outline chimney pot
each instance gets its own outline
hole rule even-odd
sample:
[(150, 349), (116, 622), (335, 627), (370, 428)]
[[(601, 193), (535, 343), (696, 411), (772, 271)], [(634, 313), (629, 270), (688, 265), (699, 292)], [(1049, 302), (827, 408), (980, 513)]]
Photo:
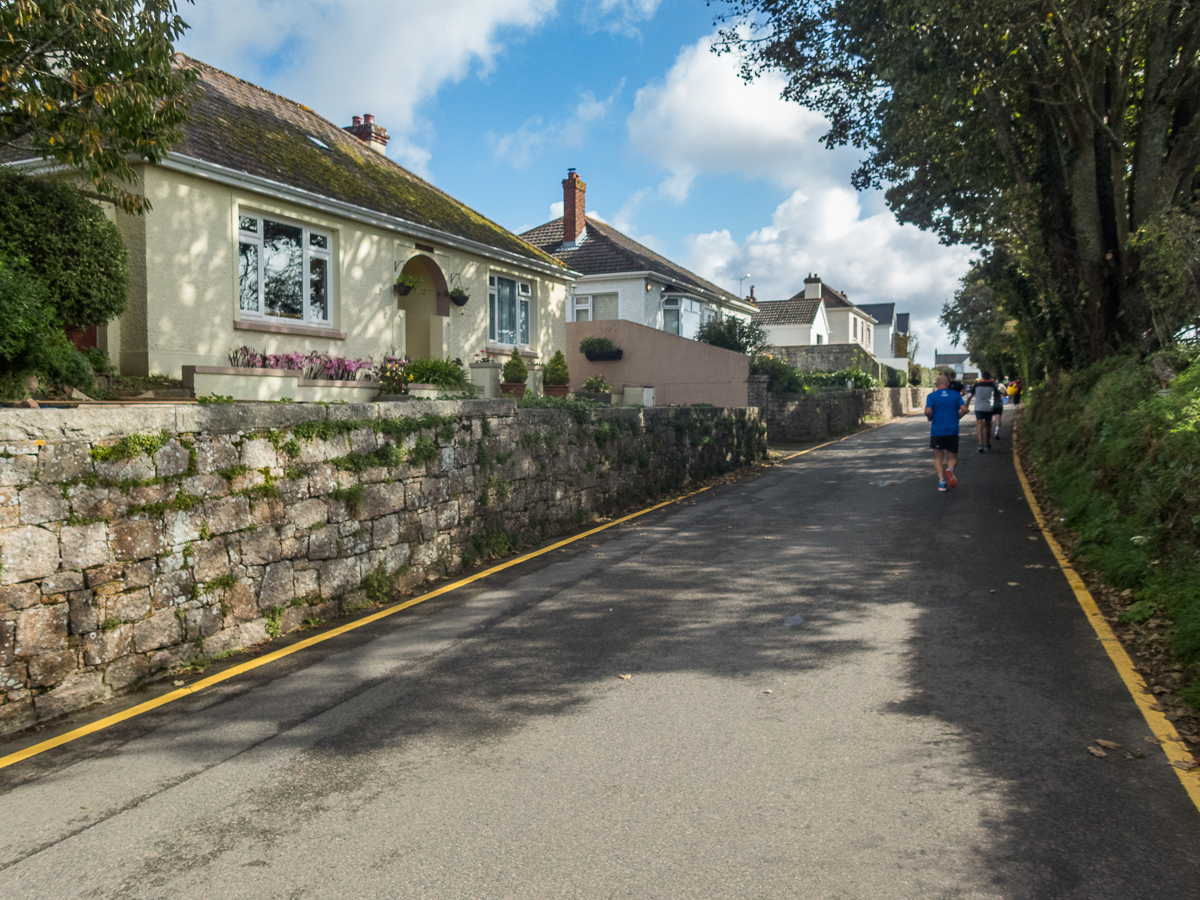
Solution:
[(362, 117), (357, 115), (352, 117), (352, 126), (358, 126), (362, 125)]
[(364, 124), (374, 124), (374, 114), (364, 114), (363, 118)]

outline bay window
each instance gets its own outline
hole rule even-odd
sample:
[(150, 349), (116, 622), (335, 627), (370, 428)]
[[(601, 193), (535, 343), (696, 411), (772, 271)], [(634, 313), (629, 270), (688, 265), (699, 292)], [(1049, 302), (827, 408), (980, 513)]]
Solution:
[(285, 320), (293, 323), (329, 326), (331, 319), (330, 289), (331, 237), (327, 232), (251, 214), (240, 214), (238, 220), (239, 311), (242, 319)]

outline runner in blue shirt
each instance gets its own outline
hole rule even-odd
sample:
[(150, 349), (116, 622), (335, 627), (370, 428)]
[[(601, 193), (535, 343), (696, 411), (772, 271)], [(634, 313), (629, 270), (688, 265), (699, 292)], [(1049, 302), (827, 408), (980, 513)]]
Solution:
[(958, 486), (954, 470), (957, 463), (959, 436), (959, 420), (967, 411), (967, 405), (961, 394), (949, 389), (950, 380), (944, 375), (937, 377), (935, 384), (936, 390), (927, 397), (925, 415), (931, 422), (931, 447), (933, 451), (935, 467), (939, 480), (939, 492)]

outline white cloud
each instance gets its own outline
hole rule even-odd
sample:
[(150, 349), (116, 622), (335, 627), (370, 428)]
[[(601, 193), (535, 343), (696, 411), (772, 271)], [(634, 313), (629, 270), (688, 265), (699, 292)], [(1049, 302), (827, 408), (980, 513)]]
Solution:
[(731, 174), (771, 182), (791, 194), (775, 210), (770, 220), (740, 242), (726, 229), (691, 236), (685, 266), (735, 292), (738, 278), (749, 272), (759, 299), (784, 299), (802, 289), (804, 276), (815, 271), (830, 285), (848, 293), (852, 302), (896, 302), (898, 311), (911, 313), (922, 340), (922, 358), (951, 345), (936, 318), (969, 264), (968, 249), (940, 245), (935, 235), (898, 223), (876, 193), (858, 194), (848, 184), (859, 157), (853, 149), (826, 150), (819, 140), (828, 128), (822, 115), (780, 98), (784, 80), (772, 73), (747, 84), (738, 75), (738, 59), (711, 53), (711, 36), (683, 49), (663, 79), (639, 90), (627, 126), (631, 146), (665, 170), (654, 195), (680, 204), (688, 199), (698, 176)]
[(527, 168), (544, 147), (565, 148), (577, 148), (585, 145), (590, 124), (604, 118), (618, 96), (623, 86), (624, 81), (607, 99), (597, 100), (591, 91), (583, 92), (573, 114), (565, 122), (545, 124), (541, 117), (531, 117), (515, 131), (502, 135), (489, 131), (486, 138), (495, 158), (506, 160), (517, 169)]
[(601, 0), (594, 10), (584, 10), (584, 21), (594, 29), (641, 39), (641, 33), (636, 23), (652, 18), (659, 4), (659, 0)]
[(444, 84), (464, 78), (474, 65), (487, 72), (501, 47), (496, 33), (503, 28), (533, 29), (555, 12), (556, 0), (444, 0), (436, 4), (379, 0), (209, 0), (185, 11), (191, 28), (178, 44), (184, 52), (312, 107), (339, 124), (349, 124), (351, 115), (371, 112), (392, 137), (387, 154), (423, 173), (430, 154), (418, 144), (423, 137), (417, 108)]

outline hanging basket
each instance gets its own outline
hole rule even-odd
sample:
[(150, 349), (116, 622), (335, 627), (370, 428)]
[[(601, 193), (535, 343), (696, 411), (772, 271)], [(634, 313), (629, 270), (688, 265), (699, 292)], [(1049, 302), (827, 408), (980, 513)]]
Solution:
[(456, 306), (461, 307), (466, 305), (470, 298), (468, 294), (458, 294), (450, 293), (449, 298)]
[(396, 294), (401, 297), (407, 296), (412, 292), (413, 288), (412, 286), (397, 283), (393, 284), (393, 289)]
[(621, 360), (623, 356), (623, 349), (617, 349), (609, 350), (586, 350), (584, 354), (588, 361), (594, 362), (605, 361), (614, 361)]

